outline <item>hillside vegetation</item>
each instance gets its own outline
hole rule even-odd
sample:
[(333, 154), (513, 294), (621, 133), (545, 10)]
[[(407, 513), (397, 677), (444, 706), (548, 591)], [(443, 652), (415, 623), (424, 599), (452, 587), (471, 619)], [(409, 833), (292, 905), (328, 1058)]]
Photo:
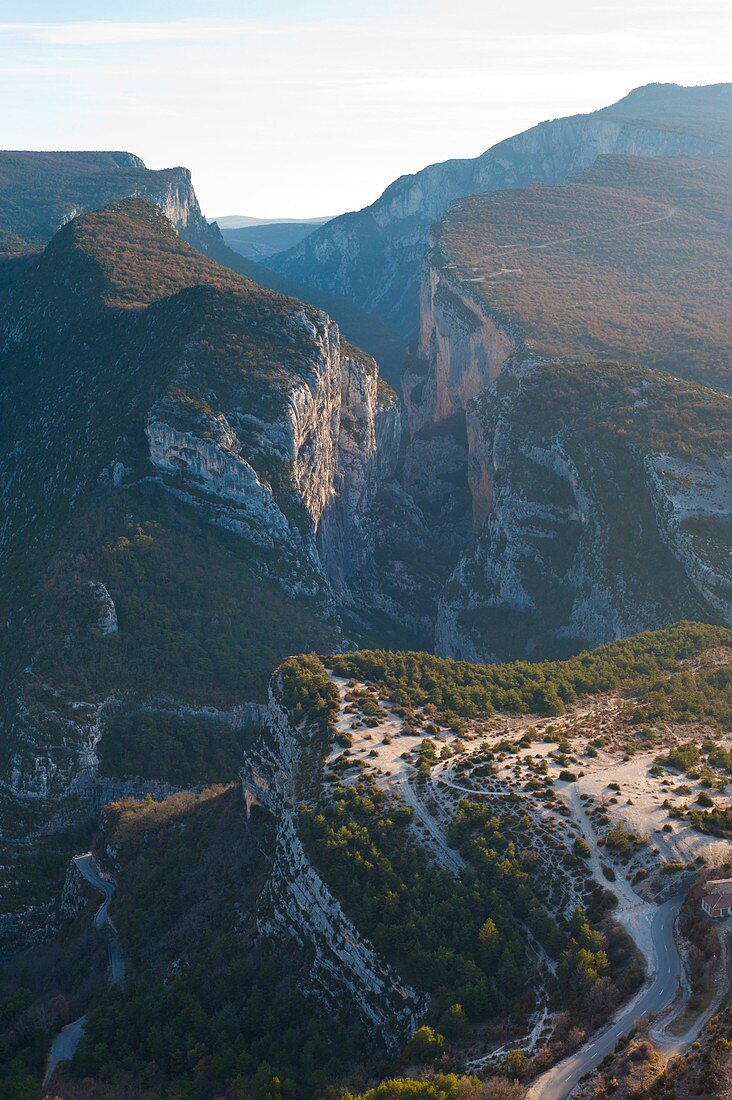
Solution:
[(436, 242), (444, 264), (496, 318), (509, 318), (526, 347), (547, 357), (632, 360), (719, 387), (730, 387), (732, 332), (728, 305), (732, 291), (732, 225), (727, 214), (732, 177), (732, 158), (701, 160), (602, 157), (575, 182), (554, 186), (539, 185), (473, 196), (455, 202), (437, 231)]
[[(310, 303), (335, 319), (350, 340), (376, 357), (390, 383), (398, 385), (404, 358), (404, 342), (384, 324), (338, 294), (317, 290), (281, 276), (230, 247), (215, 225), (209, 225), (202, 216), (188, 170), (181, 168), (150, 171), (136, 155), (126, 152), (72, 152), (0, 151), (0, 279), (12, 276), (21, 265), (10, 263), (45, 246), (61, 226), (81, 213), (95, 211), (130, 197), (142, 198), (159, 206), (171, 217), (182, 237), (226, 268), (246, 276), (261, 286)], [(260, 226), (263, 235), (278, 227)]]
[[(248, 477), (281, 503), (280, 527), (296, 541), (313, 528), (288, 461), (263, 437), (268, 424), (289, 415), (291, 391), (317, 385), (319, 347), (314, 334), (330, 324), (322, 314), (224, 269), (181, 240), (156, 205), (135, 198), (74, 219), (2, 292), (2, 431), (0, 469), (2, 590), (0, 640), (0, 759), (6, 780), (0, 799), (5, 844), (22, 846), (23, 872), (4, 863), (2, 909), (31, 915), (63, 881), (65, 860), (77, 843), (75, 814), (85, 820), (92, 811), (96, 763), (85, 746), (99, 744), (104, 777), (185, 783), (230, 779), (239, 760), (221, 761), (221, 743), (232, 745), (229, 715), (215, 728), (199, 717), (175, 719), (176, 708), (192, 703), (222, 709), (265, 699), (270, 672), (288, 652), (339, 644), (331, 609), (315, 582), (295, 600), (285, 587), (298, 565), (313, 568), (304, 552), (292, 561), (264, 538), (253, 542), (239, 537), (228, 521), (211, 523), (211, 495), (183, 493), (178, 482), (166, 488), (152, 463), (147, 432), (153, 410), (195, 448)], [(141, 699), (155, 699), (172, 715), (143, 738), (135, 717), (104, 732), (100, 707), (113, 698), (135, 716)], [(115, 627), (107, 632), (99, 627), (99, 585), (113, 609)], [(60, 833), (43, 831), (64, 796), (70, 810), (56, 819)], [(377, 372), (372, 360), (349, 348), (370, 380)], [(222, 411), (234, 407), (238, 434), (229, 429)], [(336, 356), (341, 354), (336, 329), (330, 327)], [(72, 785), (81, 768), (88, 783)]]
[[(4, 392), (14, 411), (5, 448), (7, 522), (3, 542), (5, 611), (26, 605), (42, 571), (50, 566), (55, 553), (67, 554), (72, 545), (108, 577), (118, 596), (139, 608), (139, 622), (154, 633), (162, 626), (153, 604), (173, 600), (166, 614), (183, 608), (180, 583), (205, 543), (212, 542), (209, 564), (243, 553), (229, 535), (194, 534), (184, 508), (150, 499), (151, 488), (133, 479), (126, 520), (113, 493), (98, 490), (99, 479), (116, 459), (141, 476), (149, 472), (144, 423), (153, 402), (166, 394), (180, 426), (217, 428), (216, 413), (227, 397), (247, 398), (251, 412), (264, 418), (283, 406), (287, 384), (312, 370), (312, 348), (306, 328), (293, 322), (300, 304), (264, 289), (210, 261), (180, 239), (157, 207), (136, 198), (77, 219), (65, 227), (7, 295), (1, 320), (8, 332), (20, 310), (35, 348), (36, 369), (29, 374), (27, 340), (10, 340), (3, 359)], [(170, 564), (181, 549), (178, 583), (152, 589), (162, 554)], [(53, 581), (68, 589), (70, 576), (54, 565)], [(278, 472), (266, 455), (263, 475), (274, 481)], [(246, 567), (233, 583), (251, 587)], [(54, 613), (53, 602), (45, 601), (39, 611), (44, 617)], [(293, 489), (285, 474), (280, 490), (291, 498)], [(15, 464), (13, 447), (22, 448), (26, 461)], [(40, 438), (34, 426), (45, 415), (46, 431)], [(84, 583), (78, 556), (70, 569)], [(216, 587), (200, 585), (197, 590), (202, 599)], [(171, 648), (158, 645), (164, 664)], [(271, 665), (258, 677), (262, 690)], [(185, 381), (175, 380), (185, 360)], [(279, 601), (275, 595), (269, 605), (274, 615)], [(256, 591), (246, 603), (258, 603)], [(250, 689), (238, 684), (246, 699)], [(170, 524), (177, 533), (163, 534)]]
[(497, 665), (488, 665), (440, 658), (430, 654), (396, 653), (385, 651), (357, 651), (332, 657), (328, 661), (339, 675), (356, 677), (371, 683), (383, 685), (395, 702), (413, 706), (431, 702), (442, 716), (474, 717), (500, 711), (519, 713), (561, 714), (567, 703), (574, 702), (579, 696), (647, 682), (658, 673), (673, 669), (679, 661), (714, 647), (732, 644), (732, 630), (700, 624), (681, 623), (667, 629), (608, 644), (565, 661), (537, 663), (519, 662)]

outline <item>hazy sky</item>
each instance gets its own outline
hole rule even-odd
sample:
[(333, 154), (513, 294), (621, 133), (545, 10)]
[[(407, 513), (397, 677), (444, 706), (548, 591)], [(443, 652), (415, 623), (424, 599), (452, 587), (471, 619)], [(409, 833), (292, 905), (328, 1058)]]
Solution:
[(593, 109), (618, 99), (636, 85), (656, 81), (696, 84), (730, 80), (730, 0), (527, 0), (239, 0), (0, 0), (0, 113), (3, 148), (70, 149), (107, 148), (132, 150), (154, 168), (183, 164), (191, 168), (196, 190), (207, 215), (312, 216), (358, 208), (374, 200), (392, 179), (438, 160), (476, 155), (500, 139), (546, 118)]

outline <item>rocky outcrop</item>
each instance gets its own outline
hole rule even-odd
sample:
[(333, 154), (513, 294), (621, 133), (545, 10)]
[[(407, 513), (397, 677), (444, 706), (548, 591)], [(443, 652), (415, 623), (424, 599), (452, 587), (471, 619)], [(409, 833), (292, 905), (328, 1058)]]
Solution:
[(708, 88), (682, 88), (672, 85), (641, 87), (613, 107), (590, 114), (549, 121), (502, 142), (474, 160), (455, 160), (432, 165), (413, 175), (404, 176), (391, 184), (377, 201), (360, 212), (346, 214), (325, 224), (295, 247), (269, 261), (277, 271), (324, 290), (334, 290), (413, 337), (418, 331), (418, 292), (421, 263), (428, 244), (429, 227), (443, 215), (452, 201), (462, 196), (537, 183), (562, 183), (590, 165), (601, 154), (627, 154), (637, 156), (711, 156), (730, 152), (722, 129), (717, 141), (706, 122), (709, 111), (728, 109), (729, 84)]
[(223, 242), (217, 224), (209, 224), (203, 215), (193, 187), (190, 170), (183, 167), (167, 170), (163, 187), (157, 188), (154, 180), (137, 192), (131, 192), (156, 203), (163, 211), (183, 239), (193, 246), (206, 253), (215, 251)]
[(726, 625), (732, 625), (732, 546), (730, 518), (732, 514), (732, 454), (702, 463), (669, 455), (648, 456), (644, 463), (649, 491), (653, 499), (661, 535), (665, 543), (682, 565), (695, 588)]
[(98, 610), (96, 628), (101, 636), (107, 636), (118, 632), (118, 620), (115, 605), (105, 585), (100, 582), (90, 582), (89, 588)]
[(63, 920), (70, 920), (79, 914), (88, 905), (87, 890), (84, 878), (80, 873), (76, 861), (72, 858), (68, 864), (59, 909), (59, 917)]
[(329, 1010), (341, 1012), (347, 1004), (366, 1032), (380, 1041), (389, 1051), (399, 1050), (427, 1008), (426, 1000), (405, 984), (359, 932), (309, 860), (297, 832), (295, 788), (301, 752), (312, 734), (306, 726), (294, 727), (279, 697), (279, 687), (276, 676), (270, 692), (266, 737), (247, 762), (242, 773), (242, 785), (248, 813), (255, 804), (263, 807), (277, 819), (277, 830), (273, 866), (259, 906), (258, 924), (262, 934), (298, 947), (311, 960), (302, 990), (318, 998)]
[(336, 325), (321, 313), (297, 311), (289, 321), (301, 340), (304, 334), (311, 349), (306, 371), (291, 373), (271, 396), (269, 418), (253, 415), (247, 393), (241, 391), (225, 402), (208, 391), (204, 400), (183, 391), (186, 371), (151, 411), (145, 425), (151, 460), (167, 488), (206, 513), (212, 521), (270, 552), (264, 569), (290, 592), (322, 593), (326, 599), (351, 600), (348, 580), (367, 565), (373, 550), (368, 521), (369, 511), (382, 485), (394, 476), (401, 435), (401, 411), (396, 395), (380, 381), (375, 362), (343, 341)]
[[(572, 373), (584, 414), (568, 421), (552, 397), (559, 371), (572, 369), (526, 360), (507, 363), (501, 376), (468, 404), (469, 486), (473, 500), (474, 538), (461, 554), (439, 600), (435, 648), (441, 654), (458, 658), (500, 660), (541, 655), (560, 656), (687, 617), (730, 622), (730, 568), (725, 517), (728, 508), (729, 456), (711, 457), (698, 462), (649, 453), (647, 443), (623, 439), (625, 428), (604, 433), (595, 427), (600, 414), (612, 418), (612, 406), (607, 399), (615, 380), (621, 393), (628, 385), (657, 387), (658, 423), (662, 423), (665, 403), (670, 409), (684, 400), (683, 383), (638, 371), (637, 383), (619, 368), (598, 367), (594, 380)], [(724, 398), (719, 396), (718, 427), (724, 422)], [(714, 414), (709, 409), (705, 428), (715, 426)], [(598, 392), (603, 396), (598, 410), (592, 406)], [(618, 410), (619, 425), (625, 425), (625, 413)], [(680, 439), (683, 448), (693, 441)]]

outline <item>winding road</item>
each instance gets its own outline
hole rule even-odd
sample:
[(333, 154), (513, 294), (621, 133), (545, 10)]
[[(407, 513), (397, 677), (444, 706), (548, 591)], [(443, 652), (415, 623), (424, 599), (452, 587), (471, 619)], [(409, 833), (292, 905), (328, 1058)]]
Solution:
[(677, 995), (681, 979), (681, 963), (674, 938), (673, 927), (681, 902), (681, 898), (673, 898), (655, 909), (650, 931), (658, 962), (651, 982), (644, 987), (628, 1005), (624, 1006), (608, 1025), (575, 1053), (553, 1067), (539, 1078), (529, 1090), (527, 1100), (566, 1100), (584, 1075), (597, 1067), (604, 1057), (614, 1049), (619, 1039), (629, 1031), (639, 1017), (647, 1017), (666, 1009)]
[[(94, 927), (99, 931), (107, 926), (110, 970), (110, 983), (125, 988), (125, 965), (118, 934), (109, 914), (109, 905), (115, 889), (114, 883), (100, 872), (90, 852), (74, 857), (73, 861), (77, 869), (84, 879), (103, 895), (103, 902), (94, 914)], [(73, 1057), (84, 1031), (87, 1015), (85, 1014), (64, 1027), (53, 1040), (49, 1053), (43, 1087), (47, 1086), (58, 1064)]]
[[(595, 879), (614, 892), (618, 900), (617, 917), (625, 926), (645, 958), (649, 979), (631, 1002), (621, 1007), (606, 1027), (592, 1036), (580, 1049), (538, 1078), (529, 1091), (527, 1100), (567, 1100), (583, 1076), (596, 1068), (606, 1055), (614, 1049), (619, 1039), (630, 1031), (639, 1017), (647, 1018), (667, 1011), (673, 1006), (682, 990), (683, 968), (674, 935), (674, 924), (683, 899), (678, 895), (659, 906), (645, 901), (639, 897), (621, 871), (617, 872), (615, 881), (611, 884), (604, 877), (596, 838), (575, 785), (566, 787), (565, 796), (573, 812), (574, 819), (590, 849), (590, 863)], [(446, 865), (457, 872), (464, 863), (459, 855), (448, 846), (437, 823), (421, 801), (415, 788), (407, 780), (402, 785), (402, 793), (420, 821), (428, 830)], [(439, 778), (457, 790), (476, 796), (482, 793), (455, 783), (442, 773)], [(440, 771), (448, 771), (448, 765), (442, 765)]]
[(98, 871), (96, 864), (90, 852), (80, 856), (75, 857), (74, 861), (79, 871), (88, 882), (104, 896), (104, 900), (95, 915), (94, 922), (96, 930), (101, 930), (106, 924), (108, 931), (108, 947), (111, 976), (111, 983), (124, 988), (125, 980), (125, 971), (124, 960), (118, 935), (115, 927), (109, 915), (109, 905), (115, 889), (114, 883)]
[[(674, 897), (660, 905), (645, 900), (638, 895), (621, 869), (615, 867), (615, 879), (610, 883), (604, 873), (602, 856), (593, 827), (581, 797), (580, 783), (558, 784), (558, 792), (571, 810), (574, 823), (589, 847), (588, 866), (596, 882), (615, 893), (617, 904), (613, 916), (627, 931), (645, 960), (647, 976), (645, 984), (630, 1002), (622, 1006), (603, 1028), (591, 1036), (583, 1046), (539, 1077), (529, 1089), (527, 1100), (567, 1100), (584, 1076), (594, 1070), (608, 1053), (613, 1051), (619, 1039), (630, 1031), (638, 1018), (656, 1017), (651, 1037), (660, 1049), (669, 1052), (681, 1049), (696, 1037), (703, 1020), (698, 1020), (684, 1035), (674, 1037), (669, 1030), (683, 1006), (686, 987), (682, 963), (674, 936), (674, 927), (682, 898)], [(401, 730), (400, 718), (391, 710), (387, 720), (368, 732), (360, 749), (372, 757), (376, 737), (385, 738), (378, 750), (381, 775), (391, 788), (397, 787), (441, 864), (457, 875), (465, 865), (464, 858), (448, 844), (444, 829), (422, 799), (436, 781), (470, 797), (514, 797), (513, 792), (480, 791), (452, 779), (450, 761), (441, 762), (432, 770), (431, 785), (423, 789), (413, 778), (413, 768), (405, 759), (404, 749), (414, 752), (420, 743), (420, 737), (395, 737)], [(352, 716), (344, 710), (348, 685), (347, 679), (332, 676), (341, 696), (341, 713), (336, 725), (348, 733), (352, 727)], [(496, 1053), (492, 1051), (474, 1060), (470, 1068), (482, 1068)], [(540, 1014), (534, 1031), (538, 1037), (545, 1022), (545, 1014)]]

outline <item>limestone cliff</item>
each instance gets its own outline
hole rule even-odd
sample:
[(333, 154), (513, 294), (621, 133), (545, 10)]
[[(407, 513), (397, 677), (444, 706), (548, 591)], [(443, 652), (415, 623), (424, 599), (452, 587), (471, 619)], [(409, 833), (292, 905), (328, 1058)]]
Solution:
[(469, 286), (452, 276), (448, 259), (441, 252), (435, 239), (424, 263), (420, 295), (420, 336), (417, 359), (430, 364), (427, 374), (407, 368), (403, 384), (411, 434), (445, 420), (459, 412), (464, 413), (469, 401), (498, 376), (502, 366), (517, 346), (509, 323), (495, 321), (470, 293)]
[(140, 158), (128, 152), (2, 151), (0, 155), (0, 219), (6, 232), (11, 231), (32, 246), (45, 245), (57, 230), (77, 216), (128, 197), (142, 198), (159, 206), (179, 234), (191, 244), (205, 252), (215, 250), (222, 242), (218, 227), (209, 225), (203, 216), (192, 185), (190, 170), (181, 167), (159, 170), (149, 170)]
[[(469, 471), (475, 528), (475, 539), (464, 551), (440, 597), (436, 633), (436, 650), (449, 656), (498, 660), (549, 653), (559, 656), (615, 638), (690, 617), (731, 622), (728, 538), (725, 528), (725, 439), (729, 440), (727, 398), (653, 373), (609, 364), (575, 367), (536, 362), (507, 363), (502, 376), (468, 404)], [(686, 421), (678, 436), (661, 425), (673, 425), (677, 406), (684, 406)], [(633, 408), (637, 428), (629, 433), (627, 414)], [(680, 455), (691, 447), (697, 456), (691, 463)], [(644, 429), (653, 422), (657, 439)]]
[(661, 537), (683, 566), (693, 584), (710, 607), (715, 609), (722, 620), (729, 624), (732, 604), (732, 540), (730, 536), (730, 517), (732, 513), (732, 453), (702, 463), (664, 453), (648, 457), (644, 463), (648, 489), (654, 502)]
[(333, 1011), (343, 1011), (344, 1001), (365, 1028), (390, 1050), (399, 1050), (426, 1010), (426, 999), (410, 988), (361, 935), (310, 862), (298, 834), (296, 822), (297, 799), (296, 788), (302, 757), (308, 756), (308, 767), (312, 767), (312, 747), (307, 744), (315, 735), (306, 722), (295, 725), (282, 701), (280, 680), (275, 675), (270, 691), (266, 735), (247, 761), (241, 775), (248, 812), (257, 804), (273, 814), (277, 823), (276, 845), (272, 868), (259, 907), (259, 926), (262, 934), (296, 945), (312, 959), (303, 983), (304, 992), (312, 994)]
[[(345, 342), (336, 324), (321, 311), (269, 292), (213, 263), (183, 242), (163, 214), (146, 201), (128, 200), (66, 223), (44, 253), (28, 263), (0, 306), (2, 370), (3, 437), (0, 441), (0, 562), (5, 582), (1, 595), (0, 817), (8, 843), (24, 835), (58, 836), (110, 791), (99, 778), (97, 752), (109, 708), (228, 708), (263, 698), (272, 669), (290, 652), (343, 644), (343, 611), (369, 614), (369, 578), (376, 570), (377, 501), (394, 475), (401, 433), (401, 407), (371, 358)], [(49, 886), (39, 880), (27, 894), (36, 904)]]
[(419, 350), (404, 373), (403, 390), (409, 436), (403, 466), (403, 484), (438, 528), (440, 541), (455, 553), (471, 539), (473, 529), (486, 514), (486, 501), (492, 494), (490, 476), (479, 458), (466, 413), (472, 399), (495, 381), (520, 342), (509, 320), (491, 316), (471, 290), (470, 283), (461, 282), (448, 258), (441, 252), (436, 234), (424, 262), (421, 292), (421, 320)]
[(250, 395), (245, 389), (232, 392), (232, 400), (219, 401), (209, 388), (204, 398), (192, 393), (187, 366), (173, 381), (169, 392), (150, 410), (145, 427), (152, 462), (165, 487), (206, 514), (210, 521), (269, 551), (267, 572), (289, 592), (318, 594), (335, 608), (334, 599), (351, 601), (347, 580), (367, 564), (373, 551), (367, 530), (369, 511), (381, 486), (394, 475), (401, 433), (400, 409), (396, 396), (380, 382), (375, 362), (343, 341), (336, 325), (324, 313), (297, 311), (289, 322), (312, 347), (306, 370), (283, 378), (279, 387), (270, 393), (267, 419), (253, 414)]

